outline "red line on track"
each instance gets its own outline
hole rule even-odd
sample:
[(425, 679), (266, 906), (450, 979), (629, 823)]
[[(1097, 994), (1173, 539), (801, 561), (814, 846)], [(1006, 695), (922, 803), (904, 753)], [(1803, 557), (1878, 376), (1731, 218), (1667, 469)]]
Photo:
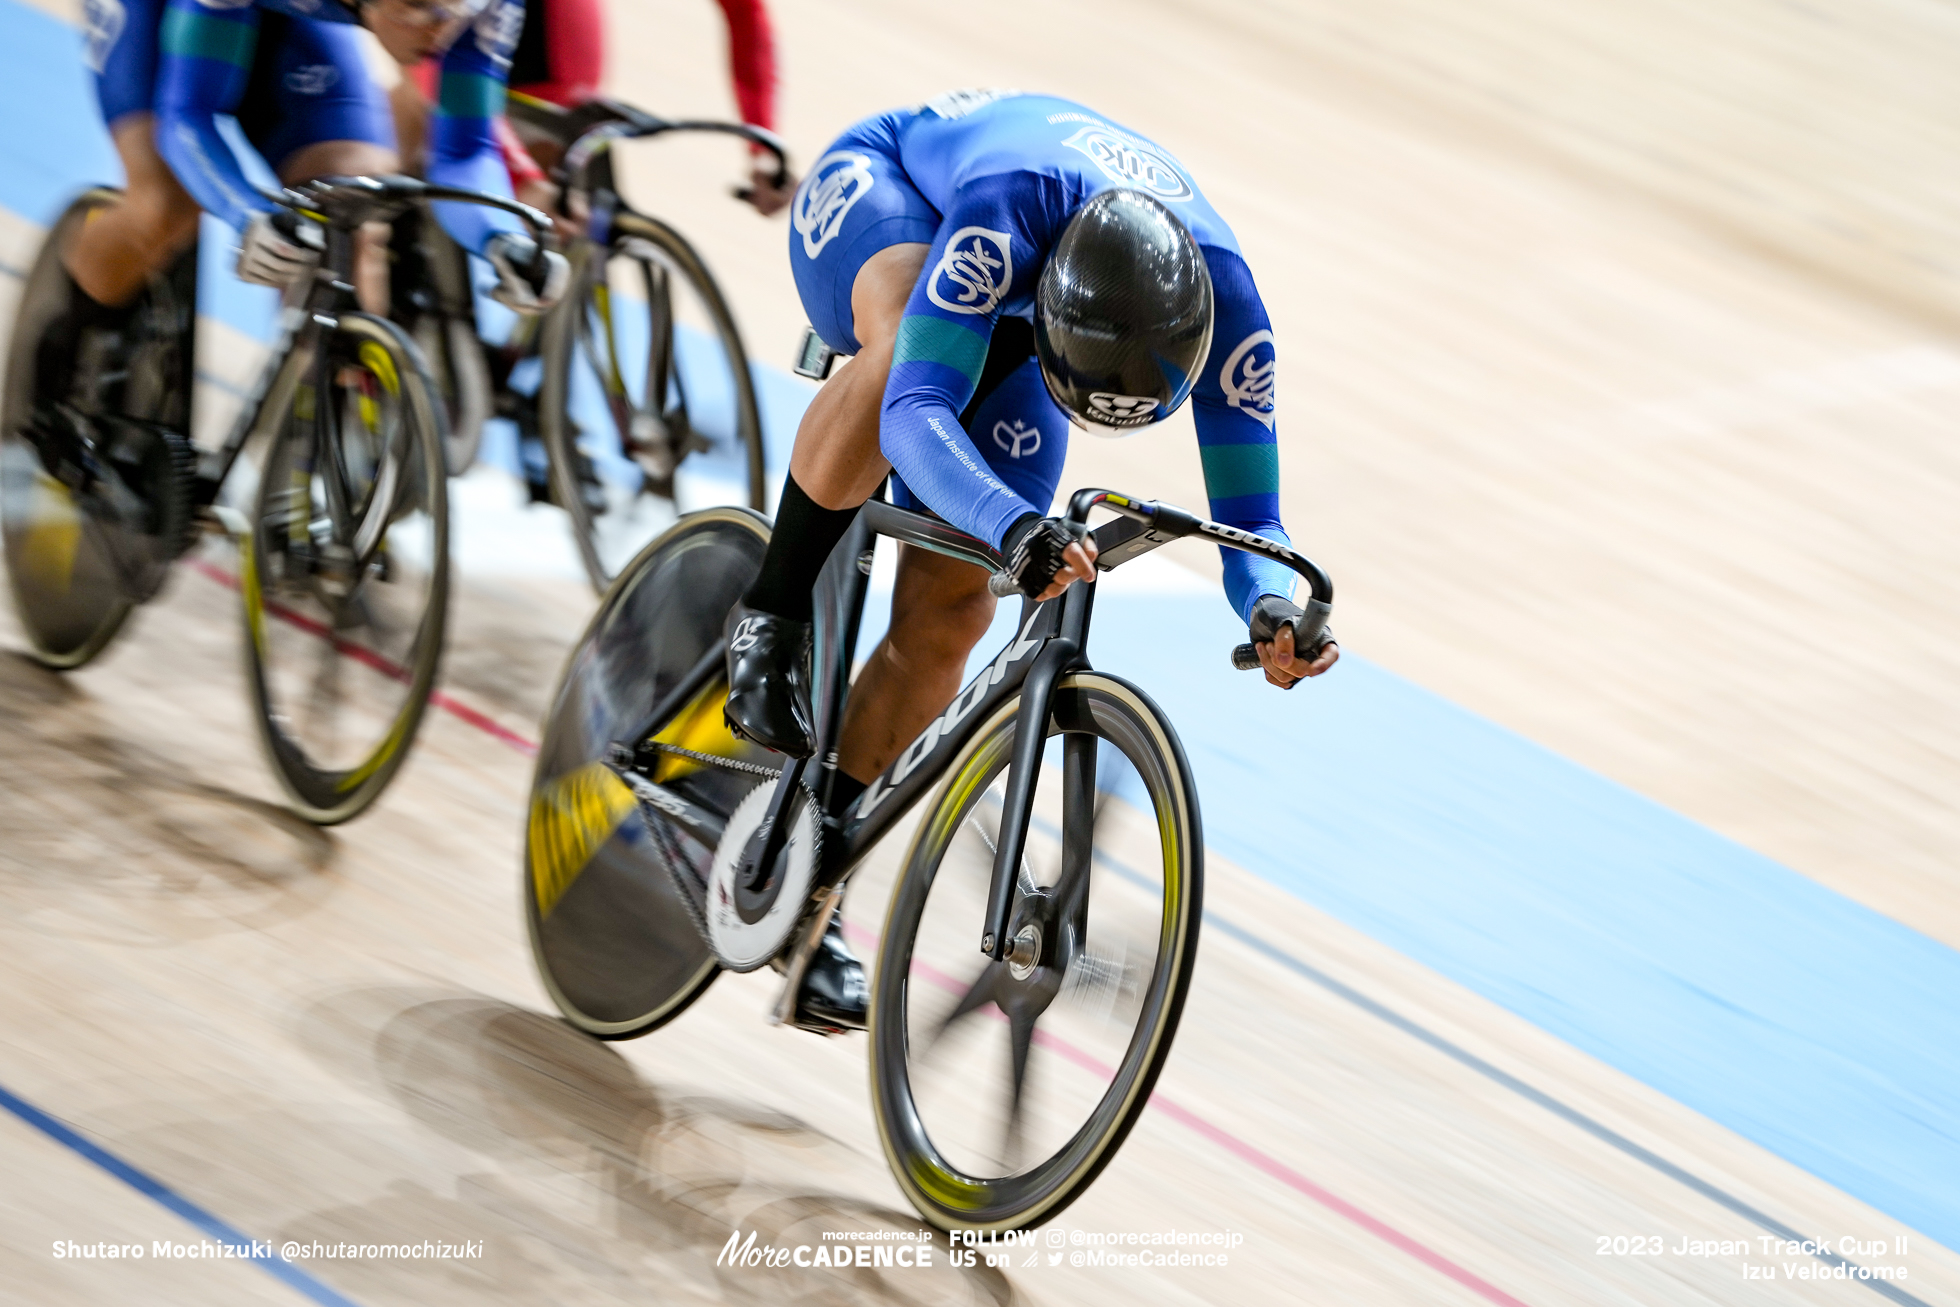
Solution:
[[(1149, 1105), (1248, 1164), (1274, 1178), (1489, 1301), (1507, 1307), (1526, 1307), (1522, 1302), (1421, 1243), (1323, 1187), (1268, 1154), (1159, 1092), (1152, 1092)], [(1092, 1055), (1061, 1038), (1038, 1029), (1033, 1032), (1036, 1043), (1050, 1049), (1087, 1072), (1112, 1080), (1116, 1071)], [(933, 967), (915, 960), (911, 966), (935, 985), (957, 996), (964, 995), (968, 986)], [(879, 938), (868, 930), (846, 923), (846, 932), (868, 947), (875, 947)]]
[[(400, 682), (408, 679), (407, 670), (372, 650), (336, 635), (323, 624), (276, 604), (266, 603), (266, 611), (299, 629), (331, 643), (336, 651)], [(528, 757), (536, 756), (538, 744), (506, 728), (484, 713), (438, 690), (430, 694), (428, 702)], [(239, 587), (238, 577), (203, 560), (194, 560), (187, 566), (208, 579), (236, 591)]]
[[(1284, 1184), (1485, 1299), (1502, 1307), (1527, 1307), (1523, 1302), (1294, 1170), (1277, 1159), (1161, 1093), (1153, 1091), (1149, 1105), (1240, 1160)], [(266, 610), (301, 629), (331, 641), (337, 650), (397, 679), (407, 679), (404, 670), (370, 650), (334, 636), (327, 627), (301, 615), (268, 605)], [(528, 757), (536, 755), (539, 745), (505, 728), (481, 712), (436, 691), (430, 702)], [(1092, 1074), (1112, 1079), (1115, 1070), (1066, 1041), (1037, 1029), (1036, 1041)], [(238, 578), (202, 560), (188, 564), (203, 576), (236, 591)], [(967, 987), (928, 965), (915, 962), (914, 966), (937, 985), (962, 995)], [(848, 923), (845, 931), (870, 946), (876, 946), (878, 936)]]

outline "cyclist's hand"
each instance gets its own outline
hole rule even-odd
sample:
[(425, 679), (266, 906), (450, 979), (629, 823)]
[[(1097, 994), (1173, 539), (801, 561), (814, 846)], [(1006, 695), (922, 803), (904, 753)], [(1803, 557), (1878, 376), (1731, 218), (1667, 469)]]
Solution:
[(573, 241), (581, 234), (582, 228), (558, 208), (562, 188), (547, 179), (533, 178), (525, 181), (515, 188), (515, 198), (520, 202), (542, 211), (551, 217), (554, 229), (561, 243)]
[(309, 274), (324, 250), (324, 232), (320, 226), (286, 210), (254, 214), (243, 232), (236, 267), (238, 278), (249, 283), (282, 289), (299, 281)]
[(1094, 583), (1096, 550), (1093, 540), (1085, 536), (1078, 540), (1061, 519), (1028, 516), (1011, 526), (1003, 542), (1008, 573), (1022, 593), (1039, 602), (1057, 597), (1074, 581)]
[(493, 298), (518, 313), (533, 314), (547, 311), (562, 298), (569, 280), (569, 265), (562, 255), (544, 250), (530, 236), (506, 232), (492, 236), (483, 253), (498, 274), (498, 283), (491, 292)]
[(738, 191), (737, 195), (751, 205), (763, 216), (772, 216), (787, 207), (793, 198), (799, 182), (793, 174), (787, 174), (780, 186), (775, 183), (776, 171), (774, 165), (758, 163), (751, 169), (749, 186)]
[[(1318, 652), (1310, 658), (1307, 650), (1296, 648), (1294, 620), (1302, 614), (1297, 606), (1279, 596), (1263, 595), (1255, 608), (1253, 628), (1254, 646), (1268, 683), (1283, 689), (1290, 689), (1302, 679), (1320, 675), (1332, 667), (1339, 657), (1339, 648), (1331, 630), (1323, 631), (1324, 642)], [(1264, 631), (1271, 631), (1276, 630), (1269, 640), (1260, 641), (1255, 638)]]

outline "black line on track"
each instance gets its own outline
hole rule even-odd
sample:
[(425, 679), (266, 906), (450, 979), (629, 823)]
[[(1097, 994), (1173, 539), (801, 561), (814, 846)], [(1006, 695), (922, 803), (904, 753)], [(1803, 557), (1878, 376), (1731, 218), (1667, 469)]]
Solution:
[[(1806, 1242), (1800, 1232), (1541, 1090), (1242, 927), (1206, 911), (1206, 924), (1444, 1055), (1531, 1102), (1608, 1145), (1786, 1241)], [(1858, 1265), (1831, 1252), (1817, 1252), (1814, 1258), (1834, 1268), (1847, 1268), (1847, 1279), (1905, 1307), (1932, 1307), (1928, 1303), (1887, 1281), (1857, 1277)], [(1113, 860), (1103, 857), (1105, 864), (1117, 869)]]
[[(1205, 923), (1402, 1032), (1555, 1115), (1587, 1133), (1785, 1241), (1807, 1242), (1800, 1232), (1539, 1089), (1243, 927), (1208, 910), (1202, 915)], [(1933, 1306), (1888, 1281), (1856, 1277), (1859, 1265), (1830, 1252), (1821, 1251), (1811, 1255), (1830, 1266), (1847, 1268), (1847, 1279), (1905, 1307)], [(1100, 850), (1093, 855), (1118, 876), (1148, 889), (1151, 883), (1144, 875)], [(1037, 824), (1059, 838), (1059, 831), (1049, 823), (1036, 819)]]

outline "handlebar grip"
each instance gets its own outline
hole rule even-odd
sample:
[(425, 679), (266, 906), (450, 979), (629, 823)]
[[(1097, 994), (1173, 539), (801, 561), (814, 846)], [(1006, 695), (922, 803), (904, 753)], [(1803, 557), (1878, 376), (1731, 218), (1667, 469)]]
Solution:
[[(1327, 628), (1332, 606), (1310, 599), (1306, 607), (1292, 621), (1276, 626), (1270, 626), (1264, 613), (1255, 613), (1253, 628), (1249, 633), (1262, 640), (1270, 640), (1276, 637), (1281, 626), (1290, 625), (1294, 630), (1296, 657), (1303, 649), (1309, 657), (1316, 657), (1332, 638), (1332, 632)], [(1253, 671), (1261, 668), (1255, 645), (1248, 641), (1235, 647), (1231, 656), (1233, 668), (1242, 671)]]
[(1002, 571), (991, 574), (988, 583), (988, 590), (996, 598), (1003, 599), (1022, 596), (1020, 589), (1008, 572)]

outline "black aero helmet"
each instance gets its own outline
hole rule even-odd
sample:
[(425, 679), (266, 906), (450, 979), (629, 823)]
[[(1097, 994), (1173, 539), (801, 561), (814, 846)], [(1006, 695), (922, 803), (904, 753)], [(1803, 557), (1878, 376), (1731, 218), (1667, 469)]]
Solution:
[(1034, 330), (1037, 357), (1049, 394), (1075, 419), (1096, 434), (1121, 435), (1169, 416), (1187, 398), (1208, 350), (1213, 328), (1213, 293), (1204, 257), (1187, 227), (1159, 201), (1138, 190), (1114, 189), (1095, 194), (1073, 215), (1050, 256), (1037, 288)]

